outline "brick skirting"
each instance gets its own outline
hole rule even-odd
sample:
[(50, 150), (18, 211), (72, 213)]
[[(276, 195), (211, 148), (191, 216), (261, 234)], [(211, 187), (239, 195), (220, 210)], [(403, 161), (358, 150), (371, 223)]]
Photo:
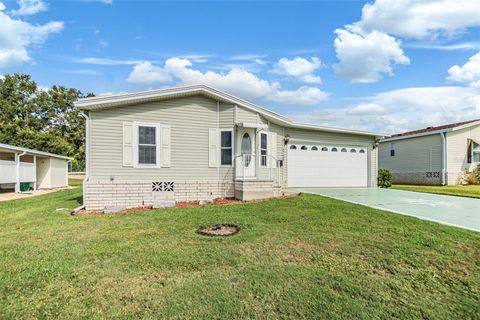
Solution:
[(441, 185), (442, 182), (441, 173), (431, 172), (411, 172), (407, 173), (392, 173), (393, 181), (396, 184), (403, 184), (424, 185)]
[(160, 201), (185, 201), (212, 200), (216, 198), (231, 198), (235, 196), (234, 181), (225, 182), (211, 181), (174, 181), (173, 187), (173, 191), (152, 191), (152, 182), (136, 181), (88, 181), (86, 184), (85, 200), (86, 210), (102, 210), (106, 207), (120, 207), (131, 208), (152, 205)]

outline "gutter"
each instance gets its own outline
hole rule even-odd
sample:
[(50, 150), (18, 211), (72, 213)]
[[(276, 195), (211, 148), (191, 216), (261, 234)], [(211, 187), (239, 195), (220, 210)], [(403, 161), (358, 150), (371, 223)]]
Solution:
[(442, 186), (445, 186), (446, 184), (446, 132), (444, 131), (445, 132), (441, 132), (440, 134), (442, 141), (441, 164), (441, 181)]
[(90, 126), (89, 122), (89, 118), (87, 114), (82, 111), (80, 111), (80, 115), (82, 115), (85, 119), (85, 173), (85, 177), (83, 181), (83, 189), (82, 204), (78, 207), (73, 210), (70, 214), (73, 215), (77, 212), (85, 208), (86, 188), (86, 183), (89, 179), (89, 126)]

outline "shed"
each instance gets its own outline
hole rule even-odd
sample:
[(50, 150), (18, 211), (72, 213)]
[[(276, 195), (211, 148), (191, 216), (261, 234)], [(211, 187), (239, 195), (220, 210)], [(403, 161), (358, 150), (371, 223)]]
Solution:
[(50, 189), (68, 186), (68, 162), (72, 159), (68, 157), (46, 152), (0, 143), (0, 192), (11, 191), (17, 192), (30, 190), (43, 189)]

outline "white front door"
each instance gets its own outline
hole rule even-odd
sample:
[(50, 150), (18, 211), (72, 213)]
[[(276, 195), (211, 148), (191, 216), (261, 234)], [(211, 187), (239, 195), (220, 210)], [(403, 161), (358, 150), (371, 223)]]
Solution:
[(255, 129), (245, 128), (238, 130), (237, 141), (237, 150), (239, 150), (239, 157), (237, 157), (237, 178), (251, 178), (255, 177), (256, 160), (255, 153)]

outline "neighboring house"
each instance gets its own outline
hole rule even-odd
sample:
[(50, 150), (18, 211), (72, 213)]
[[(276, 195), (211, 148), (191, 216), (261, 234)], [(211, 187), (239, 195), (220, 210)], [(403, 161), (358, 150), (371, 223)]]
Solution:
[(30, 190), (55, 188), (68, 186), (68, 163), (71, 158), (55, 154), (14, 146), (0, 143), (0, 192), (11, 191), (20, 192), (21, 184)]
[(233, 197), (243, 200), (266, 198), (280, 195), (287, 187), (372, 187), (376, 185), (377, 169), (376, 141), (381, 137), (375, 133), (318, 126), (297, 124), (278, 114), (231, 95), (206, 86), (191, 86), (81, 99), (74, 104), (84, 112), (87, 119), (86, 132), (86, 158), (85, 203), (87, 209), (102, 209), (107, 206), (132, 207), (152, 204), (160, 206), (177, 201), (208, 200), (216, 198)]
[(381, 141), (379, 149), (379, 167), (388, 169), (392, 172), (395, 183), (408, 184), (443, 185), (460, 183), (463, 173), (471, 170), (480, 163), (480, 119), (417, 130), (395, 135)]

